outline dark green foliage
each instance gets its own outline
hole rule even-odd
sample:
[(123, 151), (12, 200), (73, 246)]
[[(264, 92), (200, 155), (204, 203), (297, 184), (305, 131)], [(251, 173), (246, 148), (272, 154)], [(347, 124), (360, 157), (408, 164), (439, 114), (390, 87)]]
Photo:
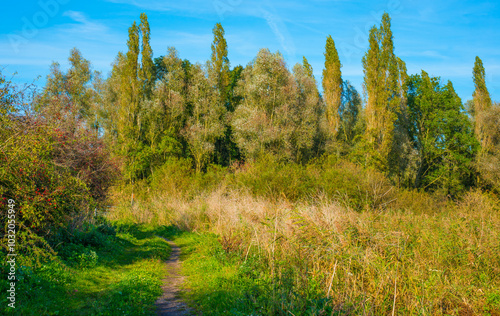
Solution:
[(243, 96), (238, 95), (235, 90), (237, 84), (241, 77), (242, 73), (244, 69), (245, 68), (240, 65), (239, 65), (235, 67), (230, 71), (230, 81), (228, 88), (228, 97), (229, 101), (228, 106), (227, 108), (228, 112), (234, 112), (235, 109), (241, 100)]
[[(230, 125), (226, 125), (223, 138), (217, 139), (215, 144), (216, 150), (215, 160), (214, 162), (222, 166), (230, 166), (234, 162), (242, 159), (240, 151), (232, 136), (232, 129)], [(227, 100), (225, 103), (227, 112), (230, 113), (234, 112), (234, 111), (241, 101), (242, 97), (235, 93), (235, 89), (244, 68), (242, 66), (238, 65), (231, 70), (229, 74), (229, 84), (226, 88)]]
[(163, 55), (155, 58), (154, 59), (154, 76), (156, 79), (157, 80), (161, 80), (167, 72), (166, 67), (164, 61), (164, 57)]
[[(216, 102), (222, 102), (227, 112), (233, 112), (236, 107), (238, 102), (238, 98), (234, 96), (234, 88), (241, 74), (242, 69), (240, 65), (230, 71), (230, 63), (228, 57), (227, 41), (224, 37), (225, 32), (221, 24), (217, 23), (213, 30), (214, 39), (211, 48), (212, 53), (210, 61), (207, 63), (208, 67), (208, 75), (211, 84), (215, 85), (218, 92), (218, 97)], [(226, 116), (224, 119), (224, 132), (222, 136), (217, 138), (214, 145), (215, 146), (214, 161), (223, 166), (229, 166), (233, 160), (239, 158), (239, 153), (236, 145), (232, 139), (232, 131)]]
[(361, 98), (359, 94), (355, 88), (349, 81), (344, 81), (343, 84), (342, 95), (342, 99), (341, 104), (339, 108), (340, 122), (339, 134), (339, 138), (347, 144), (352, 146), (357, 133), (360, 133), (356, 129), (358, 122), (360, 113), (362, 109), (362, 102)]
[(418, 188), (431, 189), (441, 189), (453, 196), (473, 184), (472, 179), (471, 163), (478, 148), (478, 143), (474, 136), (472, 126), (465, 113), (460, 99), (455, 92), (450, 81), (444, 86), (440, 85), (439, 78), (432, 78), (423, 70), (421, 75), (410, 76), (407, 85), (408, 112), (410, 125), (409, 130), (410, 139), (414, 148), (419, 152), (418, 168), (415, 179), (414, 186)]

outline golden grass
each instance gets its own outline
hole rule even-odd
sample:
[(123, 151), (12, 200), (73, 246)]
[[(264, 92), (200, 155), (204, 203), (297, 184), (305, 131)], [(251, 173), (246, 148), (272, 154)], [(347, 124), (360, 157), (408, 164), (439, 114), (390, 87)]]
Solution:
[(322, 195), (305, 201), (290, 202), (285, 198), (268, 199), (254, 196), (243, 190), (233, 190), (223, 186), (185, 199), (182, 194), (155, 192), (145, 195), (130, 207), (129, 192), (123, 191), (114, 197), (120, 202), (111, 217), (145, 223), (176, 226), (190, 231), (211, 232), (220, 236), (219, 240), (224, 250), (240, 253), (243, 261), (251, 254), (258, 255), (268, 268), (271, 277), (282, 277), (292, 270), (294, 286), (300, 294), (315, 286), (330, 299), (335, 308), (353, 314), (384, 315), (393, 313), (403, 315), (500, 315), (500, 269), (500, 207), (496, 198), (478, 191), (470, 191), (459, 202), (435, 201), (425, 193), (403, 192), (395, 194), (396, 198), (389, 207), (360, 212), (353, 211), (340, 199), (328, 199)]

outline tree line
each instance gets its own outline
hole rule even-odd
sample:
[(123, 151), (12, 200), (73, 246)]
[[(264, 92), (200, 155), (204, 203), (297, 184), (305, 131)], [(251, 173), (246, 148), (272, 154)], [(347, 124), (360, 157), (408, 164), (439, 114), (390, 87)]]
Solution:
[(304, 164), (325, 154), (335, 155), (384, 172), (394, 183), (404, 187), (442, 191), (453, 197), (472, 185), (498, 191), (500, 182), (500, 112), (498, 104), (493, 104), (485, 83), (485, 68), (477, 56), (473, 68), (474, 93), (472, 100), (464, 104), (455, 91), (453, 85), (423, 71), (419, 74), (409, 75), (404, 61), (395, 55), (391, 21), (387, 13), (383, 15), (380, 25), (372, 27), (369, 33), (369, 47), (362, 60), (364, 78), (362, 95), (342, 74), (342, 66), (333, 37), (327, 36), (325, 47), (325, 61), (321, 81), (323, 92), (319, 92), (316, 78), (306, 57), (290, 70), (281, 54), (262, 48), (248, 65), (231, 67), (224, 29), (219, 22), (214, 27), (210, 59), (204, 64), (194, 63), (182, 58), (174, 47), (169, 48), (165, 55), (154, 58), (150, 42), (151, 33), (147, 17), (143, 12), (138, 25), (135, 21), (128, 31), (127, 51), (118, 53), (108, 78), (104, 79), (100, 73), (92, 71), (90, 64), (76, 48), (71, 51), (69, 71), (62, 72), (58, 64), (53, 64), (44, 89), (34, 100), (37, 108), (53, 115), (64, 115), (62, 108), (69, 104), (76, 109), (68, 114), (77, 117), (109, 145), (115, 155), (124, 162), (123, 175), (128, 182), (147, 178), (173, 159), (191, 158), (194, 170), (202, 173), (209, 164), (226, 166), (270, 155), (283, 162)]

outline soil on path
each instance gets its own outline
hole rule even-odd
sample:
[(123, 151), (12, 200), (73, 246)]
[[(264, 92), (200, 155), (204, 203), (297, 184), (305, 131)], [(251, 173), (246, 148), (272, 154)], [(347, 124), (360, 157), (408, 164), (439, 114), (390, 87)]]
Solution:
[(169, 258), (166, 262), (167, 270), (167, 277), (163, 280), (163, 287), (162, 285), (163, 292), (162, 296), (157, 300), (155, 304), (157, 308), (157, 315), (162, 316), (177, 316), (192, 315), (191, 312), (185, 303), (180, 299), (180, 286), (184, 278), (180, 273), (180, 261), (179, 259), (181, 250), (175, 243), (165, 238), (162, 238), (170, 245), (172, 250)]

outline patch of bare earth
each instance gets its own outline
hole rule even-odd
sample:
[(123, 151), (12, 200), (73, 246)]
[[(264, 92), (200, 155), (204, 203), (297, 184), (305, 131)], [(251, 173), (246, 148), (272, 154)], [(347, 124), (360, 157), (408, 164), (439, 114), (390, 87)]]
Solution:
[(180, 273), (181, 264), (179, 259), (181, 251), (179, 247), (173, 242), (164, 238), (163, 239), (168, 242), (172, 249), (170, 257), (166, 262), (167, 270), (167, 277), (163, 280), (163, 287), (162, 285), (163, 292), (162, 296), (156, 301), (157, 315), (162, 316), (175, 316), (192, 315), (192, 313), (180, 297), (180, 286), (182, 283), (184, 278)]

